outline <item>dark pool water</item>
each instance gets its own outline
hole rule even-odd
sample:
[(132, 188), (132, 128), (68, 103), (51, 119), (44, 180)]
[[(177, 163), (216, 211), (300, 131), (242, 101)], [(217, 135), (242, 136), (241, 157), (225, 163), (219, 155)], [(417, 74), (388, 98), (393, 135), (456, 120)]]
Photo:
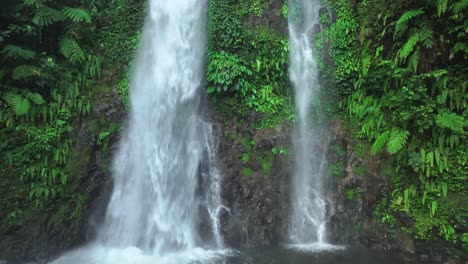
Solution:
[(346, 249), (337, 251), (311, 252), (300, 251), (283, 248), (274, 248), (270, 249), (261, 249), (239, 252), (238, 255), (231, 257), (220, 263), (233, 264), (401, 264), (415, 264), (418, 263), (399, 253), (393, 252), (382, 252), (353, 249)]

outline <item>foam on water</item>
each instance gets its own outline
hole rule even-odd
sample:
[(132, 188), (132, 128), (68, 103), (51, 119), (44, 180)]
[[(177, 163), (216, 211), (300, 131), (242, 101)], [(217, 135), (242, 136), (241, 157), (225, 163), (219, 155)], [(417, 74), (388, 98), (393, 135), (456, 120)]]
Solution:
[(194, 248), (187, 250), (175, 252), (159, 256), (144, 253), (141, 249), (135, 247), (119, 248), (111, 248), (100, 245), (91, 245), (91, 246), (73, 251), (62, 257), (50, 263), (53, 264), (128, 264), (187, 264), (196, 263), (211, 264), (220, 263), (218, 262), (227, 256), (235, 254), (235, 252), (227, 250), (208, 250), (200, 248)]

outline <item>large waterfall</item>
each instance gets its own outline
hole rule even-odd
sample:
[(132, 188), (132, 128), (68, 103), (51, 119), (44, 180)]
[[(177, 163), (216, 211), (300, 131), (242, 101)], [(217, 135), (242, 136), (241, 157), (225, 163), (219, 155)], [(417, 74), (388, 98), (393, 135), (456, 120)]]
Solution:
[[(55, 263), (123, 263), (167, 263), (182, 264), (212, 256), (215, 252), (200, 248), (220, 248), (222, 244), (216, 215), (221, 207), (219, 174), (215, 166), (214, 145), (210, 126), (200, 118), (200, 95), (203, 85), (206, 32), (206, 0), (150, 0), (148, 14), (131, 83), (131, 106), (128, 129), (123, 138), (113, 166), (114, 188), (108, 207), (105, 222), (94, 245), (62, 257)], [(203, 211), (207, 212), (205, 219), (211, 227), (209, 239), (199, 234), (201, 222), (200, 216)], [(204, 159), (207, 169), (199, 168)]]
[(324, 122), (324, 116), (321, 110), (320, 101), (321, 87), (319, 83), (318, 66), (316, 60), (316, 51), (313, 46), (313, 39), (319, 24), (319, 11), (321, 7), (321, 0), (289, 0), (288, 12), (289, 16), (289, 30), (291, 50), (290, 59), (290, 77), (295, 89), (295, 98), (297, 118), (296, 131), (294, 141), (296, 165), (294, 174), (292, 200), (292, 212), (290, 222), (289, 238), (291, 243), (299, 247), (320, 249), (331, 247), (326, 242), (326, 202), (324, 197), (323, 180), (327, 170), (326, 153), (330, 140), (328, 131)]

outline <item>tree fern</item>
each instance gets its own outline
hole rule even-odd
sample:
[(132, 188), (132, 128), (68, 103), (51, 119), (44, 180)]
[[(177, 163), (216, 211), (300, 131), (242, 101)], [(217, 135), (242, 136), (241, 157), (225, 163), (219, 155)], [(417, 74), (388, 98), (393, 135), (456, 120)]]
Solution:
[(396, 23), (395, 26), (395, 31), (394, 36), (402, 35), (400, 33), (405, 30), (406, 30), (407, 27), (406, 22), (410, 20), (415, 17), (420, 16), (418, 15), (424, 14), (424, 11), (421, 9), (412, 9), (414, 10), (409, 10), (402, 14), (402, 15)]
[(61, 53), (72, 63), (83, 62), (86, 58), (84, 51), (83, 51), (79, 45), (73, 38), (69, 37), (65, 37), (60, 41), (59, 46)]
[(381, 151), (385, 145), (388, 141), (390, 134), (390, 133), (391, 132), (387, 131), (378, 136), (371, 148), (371, 152), (373, 156), (374, 155)]
[(440, 127), (449, 129), (456, 132), (463, 132), (465, 124), (465, 118), (454, 113), (450, 113), (446, 112), (440, 114), (436, 116), (436, 124)]
[(40, 74), (37, 68), (33, 66), (29, 65), (22, 65), (15, 68), (14, 68), (11, 75), (12, 79), (17, 80), (19, 80), (29, 78)]
[(13, 95), (10, 101), (11, 106), (14, 111), (16, 115), (24, 115), (28, 113), (30, 108), (30, 104), (29, 100), (18, 95)]
[(84, 21), (87, 23), (91, 23), (91, 16), (86, 10), (79, 8), (64, 7), (63, 12), (67, 17), (71, 19), (75, 22), (80, 22)]
[(36, 54), (34, 51), (27, 49), (14, 45), (8, 45), (4, 47), (0, 53), (6, 57), (4, 58), (19, 59), (24, 59), (26, 60), (34, 58)]
[(401, 150), (404, 146), (410, 133), (409, 132), (409, 131), (404, 130), (404, 131), (397, 129), (393, 129), (391, 133), (390, 134), (389, 140), (387, 144), (387, 150), (390, 154), (394, 154)]
[(34, 23), (40, 26), (46, 26), (52, 24), (56, 22), (63, 21), (65, 18), (64, 13), (60, 10), (58, 10), (45, 6), (37, 9), (35, 14), (32, 20), (33, 22)]

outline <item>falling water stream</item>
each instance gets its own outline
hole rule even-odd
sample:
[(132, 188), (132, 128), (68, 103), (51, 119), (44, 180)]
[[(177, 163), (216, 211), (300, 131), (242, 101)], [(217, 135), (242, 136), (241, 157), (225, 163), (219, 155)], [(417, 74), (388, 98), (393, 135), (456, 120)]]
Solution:
[(326, 154), (330, 139), (329, 133), (324, 123), (324, 116), (321, 110), (319, 75), (315, 51), (312, 43), (319, 20), (319, 11), (322, 6), (320, 0), (289, 0), (288, 10), (289, 14), (289, 30), (291, 51), (290, 58), (290, 78), (294, 87), (297, 118), (297, 123), (294, 141), (296, 165), (294, 174), (292, 198), (292, 212), (290, 222), (289, 238), (294, 248), (301, 250), (325, 250), (336, 249), (335, 246), (327, 244), (326, 233), (326, 204), (323, 186), (323, 178), (327, 170)]
[[(53, 263), (62, 264), (94, 263), (98, 264), (159, 263), (184, 264), (196, 260), (206, 262), (217, 255), (223, 243), (219, 230), (218, 213), (222, 207), (220, 195), (220, 175), (216, 166), (215, 145), (210, 124), (203, 121), (200, 115), (200, 94), (203, 83), (206, 24), (206, 0), (150, 0), (148, 13), (130, 88), (131, 104), (128, 131), (122, 140), (113, 166), (114, 186), (105, 221), (95, 244), (61, 257)], [(202, 238), (199, 227), (201, 223), (200, 214), (204, 209), (208, 213), (211, 230), (211, 239)], [(205, 170), (199, 168), (202, 160), (206, 163)]]

